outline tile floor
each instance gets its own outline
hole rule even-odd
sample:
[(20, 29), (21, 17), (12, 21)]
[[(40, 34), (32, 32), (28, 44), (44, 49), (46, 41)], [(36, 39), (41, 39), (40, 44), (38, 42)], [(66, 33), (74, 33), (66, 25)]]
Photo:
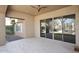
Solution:
[(47, 39), (43, 38), (26, 38), (28, 39), (23, 39), (10, 42), (9, 42), (4, 46), (0, 46), (0, 52), (3, 53), (74, 53), (75, 52), (74, 49), (74, 44), (69, 43), (60, 41)]

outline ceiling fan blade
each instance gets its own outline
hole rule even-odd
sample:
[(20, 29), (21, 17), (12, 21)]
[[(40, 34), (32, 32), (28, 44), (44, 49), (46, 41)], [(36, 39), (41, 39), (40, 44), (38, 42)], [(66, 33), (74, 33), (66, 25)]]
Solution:
[(43, 8), (48, 8), (46, 7), (40, 7)]
[(41, 8), (40, 9), (39, 7), (38, 12), (40, 12)]
[(42, 7), (38, 9), (38, 13), (41, 9), (46, 8), (48, 7), (46, 7)]
[(34, 6), (30, 6), (33, 8), (38, 9), (38, 8)]

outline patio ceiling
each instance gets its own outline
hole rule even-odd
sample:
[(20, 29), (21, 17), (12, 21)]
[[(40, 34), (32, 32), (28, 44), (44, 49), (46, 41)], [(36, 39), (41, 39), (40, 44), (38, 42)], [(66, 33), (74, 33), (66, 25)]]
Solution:
[[(38, 8), (39, 8), (38, 5), (10, 5), (8, 10), (11, 10), (20, 12), (30, 14), (31, 15), (35, 15), (33, 16), (41, 14), (52, 11), (63, 8), (68, 6), (70, 5), (40, 5), (40, 7), (45, 7), (47, 8), (41, 8), (41, 9), (38, 13), (38, 9), (35, 9)], [(33, 8), (34, 6), (35, 8)], [(33, 7), (32, 8), (32, 6), (33, 6)]]

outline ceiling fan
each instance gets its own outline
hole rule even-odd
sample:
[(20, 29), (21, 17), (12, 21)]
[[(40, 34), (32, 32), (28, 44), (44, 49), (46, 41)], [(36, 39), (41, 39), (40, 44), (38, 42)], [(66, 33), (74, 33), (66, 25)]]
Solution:
[(38, 5), (34, 6), (36, 5), (31, 5), (31, 7), (37, 9), (38, 12), (42, 11), (40, 10), (48, 7), (45, 6)]

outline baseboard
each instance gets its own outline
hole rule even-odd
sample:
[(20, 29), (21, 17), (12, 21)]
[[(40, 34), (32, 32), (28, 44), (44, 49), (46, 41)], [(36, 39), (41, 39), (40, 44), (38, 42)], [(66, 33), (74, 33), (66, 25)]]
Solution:
[(79, 52), (79, 47), (77, 45), (74, 49), (74, 50)]

